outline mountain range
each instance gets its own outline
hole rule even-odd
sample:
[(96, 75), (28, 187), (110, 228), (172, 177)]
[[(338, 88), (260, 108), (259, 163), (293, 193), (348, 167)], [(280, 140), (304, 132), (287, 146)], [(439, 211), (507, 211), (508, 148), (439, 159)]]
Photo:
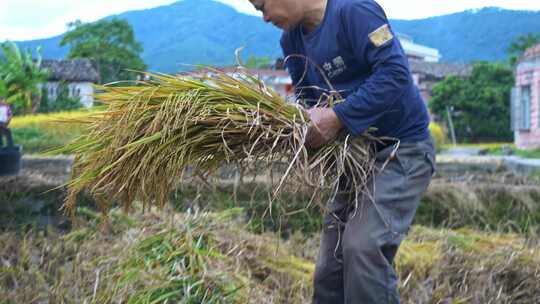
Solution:
[[(105, 18), (125, 18), (133, 27), (137, 38), (144, 46), (143, 58), (152, 71), (174, 72), (188, 68), (190, 64), (201, 64), (222, 65), (234, 63), (234, 52), (238, 47), (246, 46), (242, 53), (243, 57), (253, 56), (267, 56), (274, 59), (281, 55), (279, 44), (280, 31), (272, 26), (263, 22), (262, 18), (240, 13), (230, 6), (211, 0), (182, 0), (172, 4), (144, 10), (130, 11)], [(508, 47), (517, 37), (533, 32), (540, 32), (540, 12), (506, 10), (494, 7), (477, 10), (470, 10), (459, 13), (415, 20), (389, 20), (395, 31), (413, 38), (415, 43), (438, 49), (442, 56), (441, 61), (465, 63), (480, 60), (496, 61), (506, 60)], [(65, 47), (59, 47), (62, 34), (51, 38), (18, 42), (20, 47), (33, 49), (38, 46), (42, 46), (43, 58), (54, 59), (64, 58), (69, 50)]]

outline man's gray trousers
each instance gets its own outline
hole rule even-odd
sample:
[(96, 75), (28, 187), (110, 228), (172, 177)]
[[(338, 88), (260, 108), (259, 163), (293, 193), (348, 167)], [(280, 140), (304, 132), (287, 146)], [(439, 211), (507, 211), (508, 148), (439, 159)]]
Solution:
[(328, 212), (325, 216), (321, 238), (320, 250), (314, 278), (314, 291), (313, 304), (379, 304), (399, 303), (399, 295), (397, 289), (397, 277), (393, 267), (393, 261), (398, 249), (412, 222), (422, 195), (427, 189), (435, 169), (435, 149), (432, 137), (426, 140), (414, 143), (401, 143), (396, 150), (394, 145), (377, 151), (376, 165), (379, 169), (389, 159), (383, 170), (376, 172), (368, 185), (368, 191), (361, 198), (356, 207), (346, 195), (340, 195), (328, 205)]

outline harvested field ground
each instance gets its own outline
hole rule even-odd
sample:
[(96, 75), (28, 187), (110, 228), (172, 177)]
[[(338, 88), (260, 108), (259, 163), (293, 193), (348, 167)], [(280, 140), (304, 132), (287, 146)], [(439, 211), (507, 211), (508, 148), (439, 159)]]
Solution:
[[(305, 197), (298, 195), (287, 196), (288, 207), (267, 213), (268, 202), (263, 179), (239, 186), (232, 182), (213, 184), (188, 184), (171, 197), (172, 203), (165, 212), (155, 210), (142, 214), (138, 211), (130, 216), (115, 210), (107, 221), (92, 209), (92, 201), (82, 197), (78, 220), (73, 224), (56, 211), (65, 192), (61, 189), (44, 193), (69, 178), (69, 158), (44, 159), (25, 157), (25, 170), (19, 177), (0, 178), (0, 294), (4, 295), (0, 303), (158, 303), (182, 301), (188, 303), (309, 303), (314, 262), (317, 252), (321, 210), (314, 208), (304, 210)], [(540, 303), (540, 244), (538, 234), (540, 219), (540, 187), (537, 180), (499, 172), (459, 172), (449, 171), (436, 177), (425, 196), (410, 234), (402, 246), (396, 261), (403, 303)]]
[[(105, 224), (100, 216), (89, 210), (79, 209), (80, 218), (77, 228), (66, 234), (59, 234), (53, 231), (20, 233), (7, 231), (0, 236), (0, 291), (5, 297), (6, 303), (155, 303), (183, 301), (189, 303), (305, 303), (309, 301), (312, 273), (317, 241), (296, 235), (287, 241), (280, 241), (274, 234), (259, 235), (247, 232), (240, 210), (234, 209), (212, 214), (201, 213), (193, 214), (150, 213), (134, 216), (113, 213), (110, 222)], [(432, 229), (416, 225), (398, 255), (396, 264), (401, 280), (400, 287), (404, 303), (537, 303), (540, 299), (540, 248), (516, 234), (481, 233), (466, 229), (456, 230)]]

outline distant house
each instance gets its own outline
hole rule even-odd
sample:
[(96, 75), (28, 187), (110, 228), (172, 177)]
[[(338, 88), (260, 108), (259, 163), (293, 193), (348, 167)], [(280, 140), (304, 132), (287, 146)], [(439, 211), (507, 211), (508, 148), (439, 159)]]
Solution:
[(68, 97), (79, 98), (81, 103), (85, 107), (91, 107), (93, 104), (93, 97), (94, 89), (92, 85), (99, 81), (99, 76), (97, 71), (88, 59), (77, 59), (73, 60), (43, 60), (41, 67), (49, 71), (49, 78), (45, 84), (47, 92), (47, 96), (50, 101), (56, 100), (59, 94), (60, 84), (63, 83), (68, 87)]
[(409, 58), (409, 63), (414, 82), (420, 90), (422, 96), (426, 103), (429, 103), (432, 97), (432, 90), (434, 85), (449, 76), (467, 77), (471, 75), (472, 71), (472, 66), (467, 64), (457, 64), (433, 62)]
[(404, 34), (398, 33), (397, 36), (400, 42), (407, 57), (411, 60), (417, 60), (429, 62), (438, 62), (441, 57), (439, 50), (422, 45), (416, 44), (410, 36)]
[[(248, 69), (248, 72), (264, 82), (265, 84), (269, 86), (282, 96), (288, 96), (294, 94), (292, 85), (292, 81), (287, 71), (278, 69), (265, 68), (263, 69)], [(226, 72), (231, 72), (230, 70)]]
[[(251, 75), (264, 82), (268, 86), (274, 90), (278, 93), (283, 96), (289, 96), (294, 94), (292, 85), (292, 81), (288, 73), (281, 64), (280, 66), (274, 66), (267, 67), (258, 69), (247, 69), (244, 71)], [(239, 74), (239, 68), (235, 67), (226, 67), (224, 68), (218, 68), (218, 70), (225, 73), (230, 76), (235, 77)], [(198, 71), (195, 74), (201, 76), (205, 75), (212, 74), (212, 71), (208, 69), (202, 69)], [(283, 62), (279, 58), (277, 62)], [(283, 69), (278, 69), (280, 67)]]
[(540, 147), (540, 44), (527, 50), (519, 61), (515, 70), (516, 83), (512, 91), (511, 110), (512, 120), (512, 128), (514, 132), (514, 138), (516, 146), (523, 149), (534, 148)]

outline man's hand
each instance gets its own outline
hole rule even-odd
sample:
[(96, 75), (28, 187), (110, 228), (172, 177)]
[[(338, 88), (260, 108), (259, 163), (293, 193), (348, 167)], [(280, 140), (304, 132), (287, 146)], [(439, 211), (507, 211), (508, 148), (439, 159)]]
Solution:
[(318, 148), (331, 141), (336, 137), (343, 126), (333, 109), (329, 108), (312, 108), (307, 111), (310, 116), (311, 122), (307, 135), (306, 142), (306, 146), (313, 149)]

